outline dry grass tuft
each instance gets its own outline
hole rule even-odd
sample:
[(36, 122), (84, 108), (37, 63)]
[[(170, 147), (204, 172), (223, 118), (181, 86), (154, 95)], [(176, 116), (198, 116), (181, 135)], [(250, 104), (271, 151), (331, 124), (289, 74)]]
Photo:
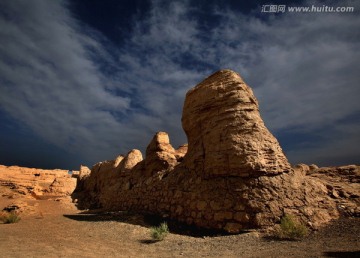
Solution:
[(4, 224), (8, 224), (15, 223), (19, 222), (21, 218), (20, 218), (16, 212), (12, 211), (13, 212), (0, 212), (0, 222), (1, 220)]
[(300, 223), (296, 218), (291, 215), (287, 214), (285, 214), (285, 216), (281, 219), (280, 224), (280, 228), (275, 232), (275, 236), (280, 239), (295, 240), (299, 240), (307, 236), (308, 235), (308, 231), (307, 227)]
[(167, 235), (169, 232), (168, 226), (166, 222), (164, 222), (159, 225), (161, 226), (156, 227), (152, 227), (151, 230), (151, 236), (153, 240), (160, 241), (164, 240), (164, 239)]

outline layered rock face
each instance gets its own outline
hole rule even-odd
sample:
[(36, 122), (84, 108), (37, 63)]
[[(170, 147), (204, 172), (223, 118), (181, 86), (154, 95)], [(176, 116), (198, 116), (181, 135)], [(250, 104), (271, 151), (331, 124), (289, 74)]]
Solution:
[(78, 171), (73, 171), (73, 175), (69, 175), (68, 170), (62, 170), (58, 169), (54, 170), (50, 170), (30, 168), (14, 166), (9, 166), (9, 167), (0, 165), (0, 186), (8, 187), (13, 190), (12, 197), (10, 198), (15, 198), (15, 195), (18, 195), (31, 198), (36, 197), (40, 198), (43, 196), (51, 197), (52, 196), (69, 196), (75, 189), (77, 180), (72, 176), (78, 174)]
[(90, 176), (86, 177), (79, 192), (85, 196), (81, 200), (83, 207), (103, 208), (109, 210), (133, 210), (161, 215), (201, 227), (225, 230), (229, 232), (237, 232), (246, 228), (260, 228), (272, 226), (286, 213), (295, 215), (314, 229), (339, 216), (335, 202), (329, 195), (329, 190), (319, 178), (308, 176), (304, 169), (292, 169), (274, 136), (268, 131), (260, 117), (258, 103), (251, 90), (237, 73), (229, 70), (222, 70), (210, 76), (187, 93), (183, 109), (182, 124), (188, 138), (188, 145), (184, 145), (176, 150), (171, 146), (168, 135), (162, 132), (156, 134), (147, 149), (145, 159), (139, 158), (131, 159), (136, 161), (123, 170), (131, 152), (124, 158), (118, 158), (112, 161), (99, 163), (92, 168)]
[(306, 174), (312, 177), (320, 180), (326, 187), (329, 195), (333, 200), (336, 204), (339, 210), (344, 214), (350, 216), (356, 217), (360, 217), (360, 166), (352, 165), (337, 167), (325, 167), (319, 168), (311, 164), (308, 168), (306, 165), (304, 170)]
[(70, 173), (66, 170), (57, 169), (53, 170), (30, 168), (15, 166), (6, 166), (0, 165), (0, 213), (5, 212), (15, 212), (22, 217), (25, 216), (34, 216), (37, 218), (43, 218), (44, 214), (48, 213), (48, 205), (54, 205), (49, 201), (55, 201), (61, 205), (61, 209), (66, 208), (75, 209), (71, 196), (77, 184), (78, 171), (73, 171)]
[[(93, 208), (103, 207), (116, 209), (120, 207), (131, 207), (132, 205), (126, 206), (129, 201), (131, 204), (133, 198), (138, 199), (139, 191), (133, 191), (133, 188), (141, 187), (143, 183), (153, 177), (157, 177), (159, 173), (173, 170), (175, 166), (179, 164), (179, 160), (182, 160), (188, 147), (185, 145), (176, 150), (171, 146), (168, 134), (164, 132), (158, 132), (153, 138), (146, 150), (146, 155), (144, 160), (140, 151), (135, 149), (131, 150), (126, 156), (119, 155), (116, 159), (97, 163), (92, 167), (90, 175), (79, 180), (78, 182), (77, 193), (81, 192), (86, 193), (80, 202), (78, 207)], [(144, 191), (145, 196), (141, 197), (145, 203), (147, 200), (147, 195)], [(122, 195), (120, 199), (118, 195)]]
[(290, 171), (291, 167), (281, 149), (278, 142), (265, 126), (260, 116), (258, 103), (252, 91), (237, 73), (229, 70), (221, 70), (203, 81), (187, 93), (183, 111), (182, 124), (189, 141), (189, 150), (185, 164), (190, 168), (196, 170), (199, 174), (209, 176), (235, 176), (244, 177), (264, 175), (274, 175)]

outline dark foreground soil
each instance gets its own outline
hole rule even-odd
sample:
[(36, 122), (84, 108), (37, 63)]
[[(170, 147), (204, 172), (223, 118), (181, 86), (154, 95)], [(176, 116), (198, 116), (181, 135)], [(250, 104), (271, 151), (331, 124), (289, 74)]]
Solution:
[(27, 204), (36, 208), (34, 212), (27, 215), (24, 213), (20, 222), (15, 224), (0, 224), (0, 257), (360, 257), (360, 218), (342, 218), (331, 225), (313, 234), (301, 241), (279, 241), (265, 238), (259, 233), (254, 231), (236, 235), (218, 235), (207, 232), (188, 232), (170, 224), (170, 234), (161, 242), (151, 242), (149, 226), (155, 222), (141, 215), (124, 213), (95, 213), (91, 212), (81, 213), (71, 204), (64, 201), (42, 200), (28, 200)]

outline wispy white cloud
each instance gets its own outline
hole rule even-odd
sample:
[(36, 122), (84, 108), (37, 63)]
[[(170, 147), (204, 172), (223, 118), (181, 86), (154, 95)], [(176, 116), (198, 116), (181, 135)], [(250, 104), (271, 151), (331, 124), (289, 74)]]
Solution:
[[(2, 12), (0, 19), (1, 28), (0, 35), (1, 39), (0, 54), (1, 93), (0, 98), (1, 107), (14, 117), (27, 125), (49, 142), (76, 152), (82, 151), (88, 154), (91, 148), (102, 151), (107, 150), (110, 140), (106, 137), (113, 136), (120, 125), (108, 112), (114, 110), (125, 113), (130, 103), (129, 99), (109, 94), (103, 87), (107, 80), (97, 68), (95, 63), (90, 59), (88, 48), (94, 51), (103, 52), (102, 46), (89, 35), (82, 34), (76, 27), (76, 21), (72, 19), (63, 2), (59, 1), (4, 1), (0, 4)], [(105, 147), (101, 145), (106, 141)]]
[[(265, 30), (260, 39), (263, 45), (259, 52), (259, 58), (249, 75), (249, 79), (261, 87), (257, 91), (263, 104), (264, 115), (273, 129), (279, 129), (289, 127), (302, 127), (310, 129), (314, 129), (319, 127), (330, 126), (338, 120), (355, 112), (360, 112), (360, 107), (356, 100), (360, 90), (356, 85), (358, 81), (356, 69), (360, 55), (356, 50), (360, 44), (353, 41), (354, 33), (360, 25), (360, 18), (353, 14), (301, 14), (295, 16), (290, 13), (285, 16), (274, 20), (269, 24), (264, 24)], [(342, 103), (346, 99), (347, 104)]]
[[(50, 142), (62, 147), (70, 146), (73, 151), (82, 153), (94, 161), (112, 157), (133, 148), (145, 148), (153, 133), (160, 130), (168, 131), (173, 142), (178, 145), (186, 141), (181, 125), (181, 111), (186, 91), (218, 68), (230, 68), (236, 70), (253, 87), (266, 123), (273, 132), (280, 133), (284, 129), (311, 133), (315, 130), (324, 132), (318, 146), (295, 151), (290, 148), (290, 159), (297, 160), (302, 157), (307, 160), (307, 153), (322, 152), (324, 157), (336, 147), (339, 153), (347, 148), (357, 136), (349, 130), (359, 125), (357, 120), (343, 125), (341, 130), (326, 130), (326, 127), (337, 127), (341, 120), (360, 112), (360, 107), (357, 100), (359, 93), (357, 70), (360, 60), (358, 36), (360, 21), (358, 15), (350, 13), (293, 14), (286, 13), (275, 16), (260, 16), (260, 10), (253, 10), (256, 15), (245, 15), (233, 10), (214, 5), (211, 13), (205, 13), (187, 1), (154, 1), (144, 19), (137, 19), (136, 14), (132, 22), (132, 32), (120, 47), (112, 44), (99, 32), (93, 30), (73, 18), (66, 2), (54, 1), (5, 1), (0, 4), (2, 11), (0, 18), (2, 43), (0, 49), (1, 107)], [(352, 2), (332, 1), (331, 5), (350, 5), (360, 8), (359, 4)], [(213, 19), (211, 26), (205, 24), (204, 18)], [(360, 147), (354, 147), (352, 152), (360, 154)], [(111, 68), (111, 74), (103, 69)]]

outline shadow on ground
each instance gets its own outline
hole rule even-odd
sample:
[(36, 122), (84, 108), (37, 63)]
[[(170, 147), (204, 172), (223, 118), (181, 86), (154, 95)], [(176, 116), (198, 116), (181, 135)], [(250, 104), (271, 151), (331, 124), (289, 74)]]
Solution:
[(220, 230), (206, 229), (197, 227), (166, 218), (150, 214), (144, 214), (126, 211), (107, 212), (96, 210), (91, 210), (76, 214), (62, 215), (69, 219), (80, 221), (96, 222), (109, 221), (114, 221), (138, 225), (149, 228), (154, 226), (158, 226), (161, 222), (167, 222), (170, 232), (175, 234), (184, 235), (195, 237), (216, 236), (232, 235), (228, 233)]
[(324, 256), (329, 257), (345, 258), (360, 257), (360, 251), (355, 251), (349, 252), (345, 251), (347, 252), (323, 252)]
[(139, 240), (140, 243), (150, 245), (150, 244), (154, 244), (161, 241), (156, 240), (148, 239), (142, 239), (144, 240)]

